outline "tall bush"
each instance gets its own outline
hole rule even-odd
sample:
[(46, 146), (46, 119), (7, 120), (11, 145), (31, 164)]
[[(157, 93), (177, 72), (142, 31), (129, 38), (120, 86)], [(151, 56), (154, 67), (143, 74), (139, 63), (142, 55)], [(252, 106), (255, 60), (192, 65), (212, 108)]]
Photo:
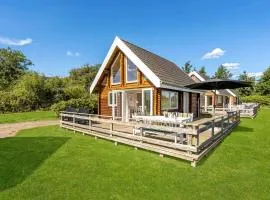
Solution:
[(55, 111), (57, 114), (58, 116), (61, 110), (62, 111), (63, 111), (69, 107), (72, 107), (77, 109), (82, 108), (84, 108), (89, 109), (90, 113), (97, 113), (97, 96), (92, 94), (91, 95), (87, 95), (82, 98), (76, 99), (71, 99), (67, 101), (61, 101), (51, 106), (51, 110)]
[(270, 106), (270, 96), (264, 96), (256, 95), (252, 95), (254, 96), (249, 96), (241, 97), (241, 101), (243, 102), (247, 102), (247, 103), (251, 102), (258, 103), (265, 106)]

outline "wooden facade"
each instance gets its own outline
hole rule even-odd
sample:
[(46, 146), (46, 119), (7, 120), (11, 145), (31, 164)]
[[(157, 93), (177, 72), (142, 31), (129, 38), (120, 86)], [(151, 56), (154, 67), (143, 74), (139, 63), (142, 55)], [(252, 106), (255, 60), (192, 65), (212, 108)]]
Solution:
[[(156, 88), (149, 80), (145, 78), (144, 74), (137, 68), (137, 81), (132, 83), (126, 82), (127, 70), (126, 65), (126, 57), (124, 53), (118, 50), (114, 55), (107, 66), (102, 75), (97, 86), (97, 90), (99, 98), (98, 114), (101, 115), (112, 116), (112, 107), (108, 103), (110, 92), (115, 91), (128, 91), (135, 90), (152, 89), (152, 115), (161, 115), (163, 111), (161, 106), (162, 102), (161, 94), (162, 90), (168, 90), (163, 88)], [(195, 93), (189, 93), (189, 105), (188, 112), (193, 113), (196, 118), (199, 114), (199, 106), (198, 102), (199, 98), (199, 94)], [(119, 59), (120, 56), (120, 84), (112, 84), (112, 80), (111, 67), (116, 59)], [(167, 111), (183, 112), (183, 105), (184, 107), (183, 98), (183, 92), (181, 91), (169, 90), (170, 91), (174, 91), (178, 93), (178, 109), (166, 110)]]

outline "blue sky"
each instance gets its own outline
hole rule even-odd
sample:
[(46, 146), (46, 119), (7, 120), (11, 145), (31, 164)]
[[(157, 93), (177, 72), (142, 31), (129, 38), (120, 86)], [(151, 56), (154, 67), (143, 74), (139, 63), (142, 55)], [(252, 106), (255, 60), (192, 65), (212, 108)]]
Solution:
[(180, 66), (190, 60), (195, 67), (205, 66), (209, 74), (213, 74), (219, 65), (226, 63), (235, 76), (244, 70), (253, 73), (263, 72), (270, 63), (270, 14), (269, 10), (270, 0), (220, 1), (204, 0), (190, 1), (144, 1), (140, 0), (132, 1), (79, 1), (68, 1), (52, 0), (42, 1), (0, 0), (0, 48), (9, 46), (13, 48), (22, 50), (35, 64), (32, 69), (50, 76), (55, 75), (66, 76), (71, 68), (77, 67), (86, 63), (94, 64), (102, 62), (113, 40), (116, 35), (173, 61)]

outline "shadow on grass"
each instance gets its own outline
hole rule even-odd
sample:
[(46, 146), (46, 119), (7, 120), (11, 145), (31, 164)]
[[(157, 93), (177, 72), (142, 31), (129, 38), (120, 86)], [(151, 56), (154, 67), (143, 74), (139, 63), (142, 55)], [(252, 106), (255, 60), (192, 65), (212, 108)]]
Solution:
[(0, 192), (7, 189), (15, 186), (21, 183), (38, 168), (41, 163), (42, 163), (61, 147), (65, 143), (71, 138), (65, 137), (13, 137), (11, 138), (0, 139)]
[(238, 132), (253, 132), (254, 130), (255, 129), (243, 126), (238, 125), (233, 131), (233, 133)]

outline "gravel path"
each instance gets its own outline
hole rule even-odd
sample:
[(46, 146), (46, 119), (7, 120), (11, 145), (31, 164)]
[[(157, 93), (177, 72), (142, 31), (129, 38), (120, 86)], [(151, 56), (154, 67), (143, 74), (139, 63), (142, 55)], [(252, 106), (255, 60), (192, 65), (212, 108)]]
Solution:
[(59, 124), (59, 120), (44, 120), (42, 121), (23, 122), (15, 123), (4, 124), (0, 124), (0, 138), (10, 137), (11, 136), (15, 136), (18, 131), (25, 129), (33, 128), (37, 127), (53, 125), (57, 125)]

